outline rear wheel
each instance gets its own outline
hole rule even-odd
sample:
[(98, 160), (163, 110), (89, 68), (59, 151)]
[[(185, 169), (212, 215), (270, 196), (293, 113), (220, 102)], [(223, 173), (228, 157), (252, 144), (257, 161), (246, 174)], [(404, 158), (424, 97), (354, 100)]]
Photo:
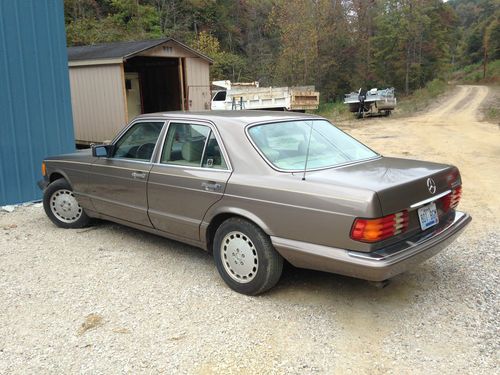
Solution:
[(229, 287), (240, 293), (250, 295), (256, 295), (270, 289), (278, 282), (282, 272), (283, 264), (283, 258), (274, 248), (269, 237), (258, 227), (252, 223), (241, 218), (231, 218), (222, 223), (216, 232), (214, 240), (213, 253), (218, 272)]
[(68, 182), (64, 179), (58, 179), (50, 184), (44, 191), (43, 204), (45, 212), (53, 223), (62, 228), (81, 228), (86, 226), (90, 223), (90, 218), (86, 214), (83, 209), (79, 204)]

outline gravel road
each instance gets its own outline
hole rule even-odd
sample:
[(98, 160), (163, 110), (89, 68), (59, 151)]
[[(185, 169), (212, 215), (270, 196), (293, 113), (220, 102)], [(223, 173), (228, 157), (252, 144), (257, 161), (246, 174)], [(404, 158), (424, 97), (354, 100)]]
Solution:
[(464, 194), (460, 207), (473, 215), (473, 222), (462, 236), (445, 251), (410, 272), (397, 276), (386, 289), (377, 289), (363, 281), (335, 275), (287, 267), (278, 286), (263, 296), (249, 297), (232, 292), (218, 276), (210, 256), (195, 248), (111, 223), (101, 222), (90, 228), (78, 230), (59, 230), (46, 218), (40, 205), (18, 208), (12, 213), (0, 212), (0, 374), (154, 374), (158, 373), (219, 374), (311, 374), (488, 374), (499, 373), (499, 293), (498, 266), (500, 193), (500, 132), (498, 126), (476, 121), (477, 109), (488, 93), (488, 88), (479, 86), (457, 87), (442, 105), (426, 113), (406, 119), (367, 119), (340, 125), (345, 129), (384, 155), (450, 162), (460, 166), (464, 183)]

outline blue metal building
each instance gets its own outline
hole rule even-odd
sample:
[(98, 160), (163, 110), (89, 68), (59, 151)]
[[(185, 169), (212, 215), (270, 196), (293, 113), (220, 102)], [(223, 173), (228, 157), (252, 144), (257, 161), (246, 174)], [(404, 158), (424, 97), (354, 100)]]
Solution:
[(41, 199), (41, 193), (35, 183), (41, 178), (41, 162), (45, 156), (74, 151), (74, 138), (67, 61), (63, 0), (42, 1), (38, 0), (8, 1), (1, 0), (0, 5), (0, 206)]

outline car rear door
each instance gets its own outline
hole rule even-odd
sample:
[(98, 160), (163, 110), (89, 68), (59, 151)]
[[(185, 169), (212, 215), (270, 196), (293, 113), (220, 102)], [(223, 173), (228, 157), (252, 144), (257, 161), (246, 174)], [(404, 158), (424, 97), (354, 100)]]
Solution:
[(147, 181), (152, 165), (152, 159), (163, 127), (165, 123), (164, 121), (138, 121), (132, 124), (113, 144), (114, 145), (111, 157), (101, 157), (92, 165), (89, 177), (89, 188), (94, 206), (99, 213), (145, 226), (152, 226), (147, 213)]
[(222, 198), (228, 180), (231, 174), (231, 168), (216, 128), (212, 124), (180, 121), (171, 121), (165, 134), (162, 148), (158, 156), (158, 162), (153, 165), (149, 175), (148, 188), (149, 217), (154, 227), (159, 230), (190, 239), (199, 240), (199, 226), (207, 210), (215, 203)]

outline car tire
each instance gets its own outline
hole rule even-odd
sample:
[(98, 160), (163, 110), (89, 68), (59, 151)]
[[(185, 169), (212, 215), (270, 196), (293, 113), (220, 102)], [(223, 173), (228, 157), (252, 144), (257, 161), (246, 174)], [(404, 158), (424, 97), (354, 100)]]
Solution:
[(59, 227), (64, 228), (81, 228), (86, 226), (90, 223), (90, 219), (78, 202), (74, 195), (71, 187), (65, 179), (58, 179), (48, 185), (44, 192), (43, 199), (43, 206), (46, 214), (53, 223)]
[(218, 272), (229, 287), (237, 292), (248, 295), (256, 295), (264, 292), (276, 285), (280, 278), (283, 267), (283, 258), (274, 248), (268, 235), (253, 223), (241, 218), (234, 217), (223, 222), (216, 231), (213, 243), (213, 254)]

